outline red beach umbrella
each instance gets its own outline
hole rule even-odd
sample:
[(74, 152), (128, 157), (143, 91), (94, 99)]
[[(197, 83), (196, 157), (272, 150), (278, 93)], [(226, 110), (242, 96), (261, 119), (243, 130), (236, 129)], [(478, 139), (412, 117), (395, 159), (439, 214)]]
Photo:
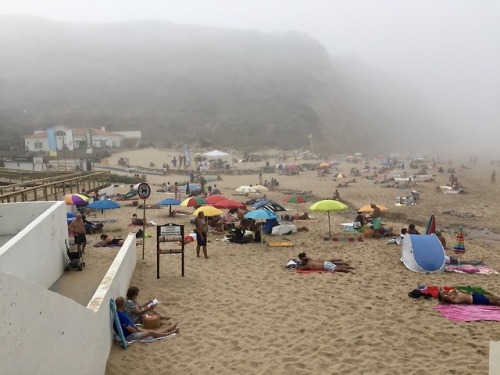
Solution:
[(222, 200), (218, 202), (216, 202), (213, 206), (217, 208), (227, 209), (240, 208), (245, 208), (246, 206), (245, 204), (233, 200), (225, 199), (227, 200)]
[(210, 195), (205, 199), (208, 205), (213, 205), (218, 202), (223, 200), (227, 200), (229, 199), (221, 195)]

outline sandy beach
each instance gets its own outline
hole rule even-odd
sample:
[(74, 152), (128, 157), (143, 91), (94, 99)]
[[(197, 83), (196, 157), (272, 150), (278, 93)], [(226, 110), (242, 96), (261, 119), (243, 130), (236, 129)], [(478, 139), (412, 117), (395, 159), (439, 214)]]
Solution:
[[(498, 275), (475, 275), (454, 273), (422, 274), (410, 271), (400, 263), (401, 251), (399, 245), (385, 245), (386, 239), (369, 239), (355, 243), (324, 241), (329, 232), (327, 214), (311, 213), (317, 222), (300, 222), (310, 230), (285, 237), (294, 243), (294, 247), (268, 247), (266, 243), (234, 244), (221, 241), (222, 235), (209, 234), (208, 259), (196, 258), (195, 243), (186, 244), (185, 278), (180, 275), (180, 255), (161, 255), (161, 279), (156, 279), (156, 244), (154, 226), (147, 229), (154, 237), (145, 239), (145, 258), (142, 260), (142, 245), (137, 246), (138, 260), (132, 283), (140, 288), (140, 303), (156, 297), (160, 302), (159, 311), (172, 317), (172, 321), (179, 322), (180, 335), (148, 344), (135, 343), (125, 350), (114, 344), (107, 365), (107, 374), (139, 373), (182, 374), (488, 374), (489, 340), (500, 340), (500, 326), (494, 322), (454, 323), (444, 318), (435, 308), (437, 300), (416, 300), (408, 297), (408, 293), (419, 285), (468, 285), (479, 286), (499, 296)], [(489, 183), (493, 167), (485, 160), (480, 160), (476, 166), (466, 160), (455, 160), (453, 167), (467, 194), (444, 194), (435, 187), (448, 183), (450, 174), (430, 170), (436, 181), (417, 183), (415, 187), (421, 197), (416, 206), (395, 207), (395, 197), (409, 194), (409, 190), (386, 188), (360, 176), (348, 188), (339, 188), (340, 197), (352, 210), (374, 201), (390, 209), (383, 217), (384, 225), (394, 227), (395, 232), (413, 222), (422, 233), (430, 215), (435, 214), (438, 228), (443, 230), (449, 246), (453, 247), (458, 227), (463, 225), (467, 259), (480, 259), (496, 270), (500, 269), (500, 256), (498, 252), (499, 204), (494, 198), (498, 192), (498, 185)], [(333, 173), (319, 178), (315, 170), (295, 175), (264, 174), (264, 179), (277, 178), (280, 184), (277, 190), (265, 192), (267, 197), (280, 203), (288, 191), (311, 191), (315, 200), (331, 198), (339, 180), (332, 181)], [(314, 257), (338, 256), (355, 267), (355, 274), (300, 274), (285, 269), (286, 262), (303, 251)], [(117, 221), (105, 225), (105, 232), (119, 238), (140, 228), (127, 226), (133, 213), (143, 214), (128, 201), (119, 209), (95, 214), (91, 219), (113, 219)], [(148, 149), (113, 155), (106, 163), (115, 166), (119, 157), (128, 156), (131, 166), (161, 165), (179, 153)], [(99, 277), (109, 264), (101, 249), (93, 248), (99, 235), (91, 235), (86, 257), (87, 266), (83, 273)], [(224, 175), (217, 185), (225, 196), (242, 201), (247, 198), (233, 195), (239, 185), (258, 184), (258, 175)], [(173, 222), (185, 225), (186, 232), (191, 231), (190, 215), (168, 218), (168, 208), (146, 210), (147, 219), (162, 224)], [(154, 192), (146, 203), (151, 204), (173, 195), (156, 191), (163, 182), (184, 181), (185, 177), (176, 173), (167, 176), (147, 175)], [(331, 214), (332, 236), (345, 237), (350, 235), (342, 230), (340, 223), (354, 220), (355, 214)], [(305, 212), (313, 201), (303, 204), (282, 204), (293, 213)], [(348, 174), (351, 168), (362, 166), (341, 161), (337, 172)], [(259, 168), (265, 164), (261, 162), (234, 166), (238, 169)], [(114, 188), (117, 193), (127, 193), (128, 185)], [(380, 166), (380, 161), (370, 160), (370, 164)], [(181, 208), (191, 213), (193, 208)], [(462, 163), (470, 169), (459, 168)]]

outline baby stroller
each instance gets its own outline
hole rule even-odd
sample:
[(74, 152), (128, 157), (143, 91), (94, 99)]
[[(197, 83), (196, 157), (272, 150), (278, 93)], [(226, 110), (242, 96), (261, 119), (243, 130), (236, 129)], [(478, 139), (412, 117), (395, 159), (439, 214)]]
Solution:
[(65, 241), (66, 248), (67, 250), (68, 264), (66, 268), (68, 270), (72, 268), (72, 269), (76, 269), (78, 271), (82, 271), (83, 267), (85, 267), (85, 263), (83, 260), (83, 256), (81, 252), (82, 251), (76, 250), (77, 251), (72, 251), (68, 245), (67, 241)]

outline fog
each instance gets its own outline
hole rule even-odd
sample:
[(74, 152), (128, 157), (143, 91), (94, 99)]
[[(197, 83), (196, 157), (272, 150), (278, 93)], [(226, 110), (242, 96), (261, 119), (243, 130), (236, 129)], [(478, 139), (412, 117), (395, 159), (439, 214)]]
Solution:
[(62, 21), (103, 23), (145, 19), (166, 20), (182, 24), (208, 25), (232, 29), (247, 29), (277, 32), (296, 30), (309, 34), (325, 46), (334, 58), (343, 59), (354, 57), (375, 68), (412, 85), (425, 99), (442, 126), (450, 135), (450, 141), (442, 145), (448, 149), (462, 150), (467, 155), (486, 151), (497, 159), (495, 142), (500, 133), (500, 2), (496, 0), (473, 1), (443, 0), (402, 1), (398, 0), (351, 0), (347, 1), (329, 0), (193, 0), (189, 1), (167, 0), (107, 0), (103, 1), (53, 0), (2, 0), (0, 14), (29, 14)]

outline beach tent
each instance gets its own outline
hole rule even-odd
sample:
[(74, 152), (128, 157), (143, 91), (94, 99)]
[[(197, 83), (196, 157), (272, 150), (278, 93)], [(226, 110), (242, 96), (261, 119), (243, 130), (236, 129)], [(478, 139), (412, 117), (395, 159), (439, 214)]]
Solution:
[(226, 157), (230, 155), (231, 154), (222, 151), (216, 150), (212, 150), (214, 151), (208, 151), (210, 152), (203, 153), (203, 155), (208, 157), (217, 158)]
[(441, 243), (435, 234), (425, 235), (420, 235), (406, 234), (402, 243), (402, 256), (401, 260), (406, 267), (414, 272), (427, 273), (435, 273), (444, 271), (445, 259), (445, 253)]

